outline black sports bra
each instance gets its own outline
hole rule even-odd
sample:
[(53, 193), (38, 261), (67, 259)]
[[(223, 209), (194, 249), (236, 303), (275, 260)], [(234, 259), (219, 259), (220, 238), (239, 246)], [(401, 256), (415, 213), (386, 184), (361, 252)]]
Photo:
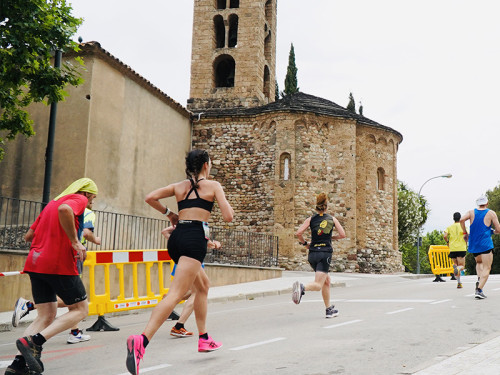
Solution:
[[(177, 202), (178, 206), (178, 210), (179, 212), (184, 209), (191, 208), (195, 207), (203, 209), (211, 213), (214, 203), (213, 201), (211, 202), (204, 199), (200, 197), (195, 187), (192, 187), (189, 191), (186, 196), (183, 200)], [(194, 191), (196, 195), (196, 198), (192, 199), (188, 199), (189, 195)]]

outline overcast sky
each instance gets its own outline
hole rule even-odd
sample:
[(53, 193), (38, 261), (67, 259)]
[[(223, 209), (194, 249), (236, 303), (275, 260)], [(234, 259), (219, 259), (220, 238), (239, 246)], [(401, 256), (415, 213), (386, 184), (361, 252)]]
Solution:
[[(357, 102), (362, 101), (365, 116), (402, 133), (404, 138), (398, 153), (398, 177), (417, 192), (428, 178), (449, 173), (454, 174), (451, 179), (440, 178), (430, 181), (421, 191), (428, 200), (431, 211), (424, 232), (436, 229), (443, 230), (452, 223), (452, 214), (474, 208), (477, 197), (500, 184), (500, 123), (498, 114), (500, 82), (500, 25), (498, 21), (497, 0), (482, 0), (474, 2), (462, 0), (279, 0), (278, 5), (277, 55), (277, 76), (279, 87), (283, 90), (290, 44), (294, 43), (300, 91), (336, 102), (345, 107), (351, 91)], [(68, 0), (73, 5), (74, 15), (86, 19), (77, 34), (85, 41), (99, 41), (100, 45), (184, 106), (189, 96), (193, 0), (145, 0), (140, 2), (128, 0)]]

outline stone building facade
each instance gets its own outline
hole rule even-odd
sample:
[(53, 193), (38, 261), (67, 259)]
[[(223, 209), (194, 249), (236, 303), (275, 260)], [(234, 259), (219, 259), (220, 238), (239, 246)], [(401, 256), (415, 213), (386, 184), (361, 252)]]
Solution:
[[(309, 269), (305, 249), (298, 244), (294, 234), (300, 224), (313, 213), (316, 193), (327, 192), (330, 201), (329, 209), (338, 219), (346, 230), (347, 238), (336, 243), (331, 270), (351, 272), (393, 272), (402, 270), (397, 238), (397, 150), (402, 138), (400, 133), (365, 117), (352, 113), (330, 101), (302, 93), (291, 95), (275, 102), (266, 80), (274, 87), (274, 80), (268, 77), (267, 71), (274, 77), (275, 65), (276, 0), (248, 1), (219, 0), (195, 0), (191, 88), (191, 97), (188, 101), (188, 108), (194, 112), (192, 146), (209, 149), (213, 162), (213, 174), (224, 186), (228, 197), (236, 212), (235, 220), (228, 226), (243, 230), (278, 234), (280, 242), (280, 265), (288, 269)], [(224, 31), (237, 40), (236, 46), (220, 36)], [(228, 70), (220, 69), (221, 55), (230, 62)], [(234, 15), (238, 17), (236, 32), (231, 20)], [(218, 212), (213, 217), (214, 222), (221, 222)]]

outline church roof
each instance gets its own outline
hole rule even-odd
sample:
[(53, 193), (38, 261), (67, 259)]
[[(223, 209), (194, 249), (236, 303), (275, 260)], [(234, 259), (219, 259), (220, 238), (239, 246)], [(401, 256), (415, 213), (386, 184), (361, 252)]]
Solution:
[(148, 80), (139, 74), (130, 67), (101, 47), (100, 43), (95, 41), (80, 43), (80, 51), (76, 52), (71, 51), (64, 54), (64, 56), (78, 56), (95, 55), (116, 69), (157, 97), (185, 117), (189, 117), (191, 113), (186, 108), (155, 86)]
[(402, 134), (391, 128), (380, 124), (366, 117), (349, 111), (345, 108), (331, 101), (305, 93), (299, 92), (294, 94), (285, 96), (285, 97), (269, 104), (257, 107), (249, 108), (239, 107), (231, 108), (209, 109), (204, 111), (203, 116), (212, 117), (243, 116), (251, 116), (266, 113), (277, 112), (310, 113), (336, 117), (348, 118), (355, 120), (359, 123), (365, 125), (383, 129), (395, 133), (403, 139)]

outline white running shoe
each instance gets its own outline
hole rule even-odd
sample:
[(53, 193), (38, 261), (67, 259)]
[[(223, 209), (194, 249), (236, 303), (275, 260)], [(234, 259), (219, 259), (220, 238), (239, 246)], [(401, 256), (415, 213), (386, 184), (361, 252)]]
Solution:
[(20, 297), (16, 302), (12, 318), (12, 326), (17, 327), (20, 320), (21, 319), (25, 316), (29, 314), (29, 309), (28, 311), (27, 303), (30, 301)]
[(79, 330), (77, 335), (72, 335), (74, 334), (70, 333), (67, 341), (68, 344), (74, 344), (90, 340), (91, 336), (89, 335), (84, 334), (81, 330)]
[(303, 295), (305, 294), (305, 289), (303, 283), (302, 285), (299, 281), (295, 281), (292, 287), (292, 300), (295, 304), (299, 304)]

